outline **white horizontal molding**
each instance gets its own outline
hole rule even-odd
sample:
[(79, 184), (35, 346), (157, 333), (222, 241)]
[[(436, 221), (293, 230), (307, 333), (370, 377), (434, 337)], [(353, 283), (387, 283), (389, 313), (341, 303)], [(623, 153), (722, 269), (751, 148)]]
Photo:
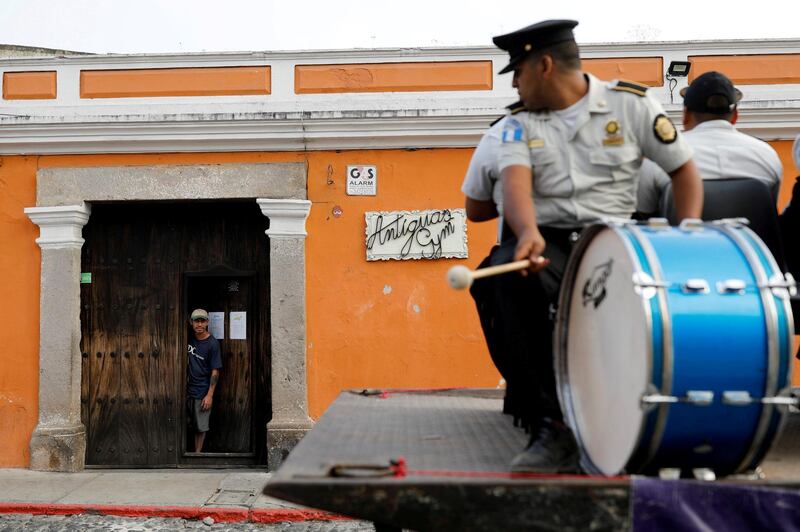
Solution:
[[(0, 127), (0, 154), (61, 154), (256, 151), (328, 150), (341, 149), (402, 149), (475, 146), (492, 121), (501, 114), (501, 109), (485, 110), (457, 115), (405, 116), (403, 112), (378, 112), (374, 115), (361, 111), (361, 117), (339, 117), (315, 118), (311, 112), (308, 118), (255, 118), (237, 117), (225, 120), (200, 119), (196, 120), (170, 121), (161, 116), (142, 117), (137, 121), (89, 123), (7, 124)], [(764, 102), (755, 107), (748, 106), (741, 109), (737, 126), (740, 130), (766, 140), (794, 139), (800, 129), (800, 100), (794, 100), (784, 107), (785, 101), (771, 106)], [(676, 123), (680, 123), (681, 107), (675, 104), (666, 106), (667, 113)]]

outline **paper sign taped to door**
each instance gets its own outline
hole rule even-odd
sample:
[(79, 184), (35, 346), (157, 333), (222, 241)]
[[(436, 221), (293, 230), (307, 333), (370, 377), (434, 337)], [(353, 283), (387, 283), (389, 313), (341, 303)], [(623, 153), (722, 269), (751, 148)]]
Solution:
[(246, 331), (247, 327), (247, 311), (236, 311), (234, 312), (230, 312), (230, 339), (238, 339), (245, 340), (247, 337)]
[(209, 331), (216, 339), (221, 340), (225, 339), (225, 312), (209, 312)]

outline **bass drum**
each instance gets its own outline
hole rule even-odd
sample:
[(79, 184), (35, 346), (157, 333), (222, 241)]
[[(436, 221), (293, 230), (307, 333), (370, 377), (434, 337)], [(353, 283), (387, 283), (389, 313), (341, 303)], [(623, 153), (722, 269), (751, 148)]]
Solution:
[(789, 396), (793, 323), (788, 294), (795, 289), (791, 276), (784, 276), (765, 245), (750, 229), (735, 221), (704, 223), (692, 220), (673, 228), (658, 219), (643, 225), (625, 222), (596, 224), (584, 230), (571, 255), (561, 289), (554, 342), (558, 392), (567, 423), (571, 426), (581, 449), (582, 465), (587, 472), (611, 475), (622, 473), (655, 473), (662, 468), (708, 468), (720, 475), (752, 470), (758, 465), (778, 432)]

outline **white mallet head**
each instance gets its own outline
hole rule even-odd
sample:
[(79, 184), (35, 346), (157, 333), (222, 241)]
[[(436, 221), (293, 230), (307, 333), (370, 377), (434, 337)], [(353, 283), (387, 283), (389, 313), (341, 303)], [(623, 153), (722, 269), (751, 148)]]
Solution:
[(450, 268), (447, 274), (447, 280), (452, 289), (465, 289), (471, 286), (473, 279), (471, 272), (465, 265), (457, 265)]

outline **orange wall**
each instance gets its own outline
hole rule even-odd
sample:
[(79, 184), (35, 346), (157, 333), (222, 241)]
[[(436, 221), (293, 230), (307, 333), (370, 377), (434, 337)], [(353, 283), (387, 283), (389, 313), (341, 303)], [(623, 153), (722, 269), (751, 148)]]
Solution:
[(0, 241), (4, 245), (0, 256), (0, 320), (4, 333), (3, 347), (0, 351), (0, 467), (14, 467), (27, 466), (29, 458), (28, 442), (38, 419), (38, 380), (39, 296), (40, 262), (38, 247), (34, 241), (38, 236), (38, 228), (23, 214), (23, 208), (35, 205), (35, 183), (36, 159), (25, 157), (0, 157)]
[[(460, 186), (472, 149), (441, 149), (437, 150), (388, 150), (336, 152), (71, 156), (49, 156), (40, 158), (40, 167), (306, 161), (308, 165), (308, 195), (313, 204), (307, 227), (307, 315), (309, 408), (312, 417), (319, 417), (342, 388), (496, 386), (500, 380), (489, 359), (471, 297), (465, 292), (455, 292), (446, 285), (445, 274), (449, 267), (460, 262), (474, 268), (487, 253), (495, 238), (494, 223), (470, 224), (468, 231), (470, 254), (469, 260), (404, 261), (366, 262), (364, 213), (369, 210), (396, 210), (464, 207)], [(345, 189), (346, 165), (373, 164), (378, 166), (378, 197), (346, 196)], [(344, 212), (338, 219), (331, 214), (335, 205)]]
[[(308, 393), (311, 416), (319, 417), (342, 388), (403, 387), (497, 386), (499, 377), (491, 365), (471, 298), (466, 292), (455, 292), (447, 287), (443, 277), (450, 266), (460, 262), (474, 268), (487, 252), (496, 237), (494, 223), (470, 224), (468, 231), (470, 254), (469, 260), (405, 261), (365, 261), (364, 211), (372, 210), (394, 210), (462, 207), (460, 183), (473, 150), (467, 149), (408, 150), (286, 153), (171, 154), (16, 157), (0, 157), (0, 236), (7, 249), (0, 257), (0, 274), (3, 280), (0, 319), (8, 333), (0, 359), (0, 467), (27, 467), (29, 437), (37, 421), (39, 268), (38, 229), (23, 215), (22, 208), (35, 205), (35, 176), (37, 168), (48, 167), (279, 162), (306, 162), (308, 166), (308, 193), (313, 205), (308, 223), (307, 258)], [(378, 166), (378, 197), (346, 196), (344, 176), (347, 164), (373, 164)], [(785, 166), (785, 181), (781, 197), (781, 207), (797, 173), (792, 161), (789, 141), (773, 142)], [(333, 215), (335, 206), (342, 210), (340, 218)]]

